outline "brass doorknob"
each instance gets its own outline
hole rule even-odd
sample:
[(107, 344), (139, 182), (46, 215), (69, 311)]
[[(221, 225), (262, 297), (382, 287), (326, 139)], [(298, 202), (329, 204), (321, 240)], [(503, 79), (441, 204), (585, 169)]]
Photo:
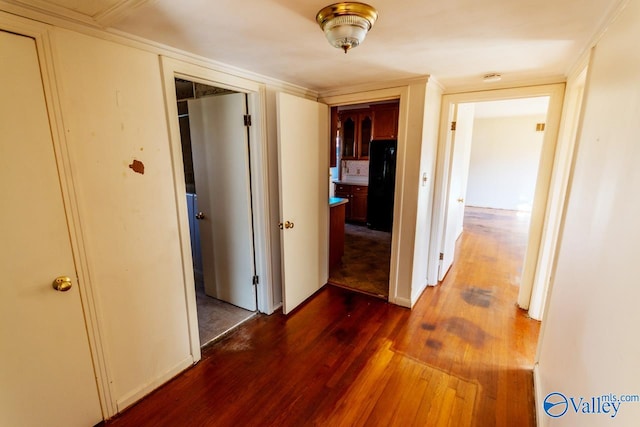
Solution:
[(461, 203), (465, 202), (464, 201), (464, 199), (462, 198), (458, 198), (457, 201)]
[(284, 223), (280, 223), (278, 224), (280, 229), (289, 229), (294, 227), (294, 223), (289, 221), (285, 221)]
[(66, 276), (59, 276), (53, 281), (52, 286), (56, 291), (65, 292), (72, 288), (72, 283), (70, 278)]
[(195, 216), (196, 219), (200, 220), (205, 219), (205, 216), (203, 212), (198, 212)]

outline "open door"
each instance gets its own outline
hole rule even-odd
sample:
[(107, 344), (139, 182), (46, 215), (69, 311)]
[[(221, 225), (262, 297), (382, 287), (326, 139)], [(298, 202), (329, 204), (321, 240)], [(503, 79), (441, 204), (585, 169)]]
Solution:
[(242, 92), (208, 97), (188, 101), (196, 192), (198, 197), (199, 223), (205, 294), (251, 311), (256, 311), (256, 291), (253, 283), (254, 269), (253, 235), (251, 201), (248, 134), (244, 122), (246, 111), (246, 96)]
[(279, 92), (277, 96), (278, 124), (279, 187), (280, 192), (282, 271), (283, 301), (283, 314), (289, 313), (328, 282), (328, 229), (329, 213), (327, 175), (329, 170), (329, 154), (326, 148), (329, 135), (329, 107), (323, 104)]
[(438, 274), (438, 281), (442, 281), (454, 261), (455, 253), (455, 244), (463, 229), (465, 201), (469, 168), (474, 116), (474, 104), (459, 104), (455, 106), (454, 115), (455, 126), (452, 126), (451, 134), (452, 144), (450, 160), (450, 170), (449, 185), (447, 197), (444, 229), (445, 231), (442, 243), (440, 264)]

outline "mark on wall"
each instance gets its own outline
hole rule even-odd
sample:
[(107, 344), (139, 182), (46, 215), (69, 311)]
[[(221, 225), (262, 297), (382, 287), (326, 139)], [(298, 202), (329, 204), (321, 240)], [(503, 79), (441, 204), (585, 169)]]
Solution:
[(135, 160), (133, 160), (133, 161), (129, 166), (133, 171), (140, 174), (144, 174), (144, 165), (141, 161)]

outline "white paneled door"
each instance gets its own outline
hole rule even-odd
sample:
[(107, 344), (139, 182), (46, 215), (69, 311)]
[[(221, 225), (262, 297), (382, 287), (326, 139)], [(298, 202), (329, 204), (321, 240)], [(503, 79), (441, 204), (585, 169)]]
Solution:
[(328, 148), (329, 132), (329, 106), (287, 94), (279, 93), (277, 98), (278, 116), (278, 142), (280, 195), (282, 271), (284, 314), (289, 313), (327, 283), (328, 277), (328, 222), (329, 214), (327, 178), (329, 171), (329, 152)]
[[(102, 421), (102, 416), (78, 286), (76, 272), (45, 100), (35, 41), (30, 38), (0, 31), (0, 174), (0, 192), (2, 207), (0, 211), (0, 270), (2, 274), (0, 291), (0, 426), (90, 426)], [(52, 284), (59, 275), (69, 277), (71, 288), (65, 291), (54, 290)]]
[(251, 311), (256, 311), (256, 290), (253, 284), (254, 265), (248, 134), (244, 121), (246, 110), (246, 96), (242, 92), (208, 97), (188, 101), (189, 116), (196, 189), (198, 203), (200, 239), (205, 293), (211, 296)]

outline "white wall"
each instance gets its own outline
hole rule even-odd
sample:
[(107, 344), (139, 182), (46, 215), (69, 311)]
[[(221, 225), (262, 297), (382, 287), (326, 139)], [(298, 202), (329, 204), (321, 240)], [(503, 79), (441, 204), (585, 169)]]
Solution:
[(473, 135), (466, 201), (466, 205), (491, 208), (530, 211), (533, 202), (544, 132), (536, 132), (536, 123), (545, 123), (546, 115), (527, 116), (476, 118), (474, 122)]
[[(104, 348), (110, 370), (111, 391), (120, 410), (191, 363), (183, 271), (173, 174), (158, 57), (154, 54), (57, 28), (54, 33), (56, 69), (61, 97), (62, 112), (73, 175), (92, 287), (95, 293), (102, 327)], [(144, 174), (135, 173), (129, 166), (135, 159), (144, 164)]]
[(609, 414), (575, 414), (570, 406), (566, 415), (553, 419), (543, 413), (542, 400), (550, 392), (560, 392), (568, 397), (585, 398), (607, 394), (640, 394), (640, 340), (636, 339), (640, 315), (637, 304), (640, 300), (638, 245), (640, 238), (640, 171), (638, 167), (640, 124), (640, 53), (636, 45), (640, 37), (640, 0), (631, 0), (626, 8), (597, 44), (587, 80), (584, 106), (565, 219), (552, 287), (539, 348), (536, 382), (540, 426), (637, 426), (640, 418), (640, 403), (623, 403), (615, 419), (611, 419)]
[[(433, 209), (433, 198), (435, 169), (437, 153), (439, 124), (442, 96), (442, 88), (433, 80), (427, 83), (424, 111), (420, 157), (419, 174), (415, 178), (418, 185), (418, 201), (415, 230), (414, 255), (411, 294), (411, 304), (414, 305), (428, 284), (427, 274), (428, 270), (429, 251), (432, 235), (431, 229)], [(426, 183), (422, 180), (426, 176)]]
[[(396, 174), (396, 190), (398, 186), (398, 179), (403, 181), (403, 192), (396, 192), (394, 203), (394, 229), (391, 238), (398, 241), (397, 264), (394, 265), (392, 260), (392, 274), (396, 273), (397, 281), (396, 294), (390, 294), (390, 301), (407, 307), (411, 306), (413, 280), (414, 276), (414, 263), (416, 254), (415, 245), (420, 231), (415, 228), (421, 222), (417, 221), (420, 187), (419, 188), (420, 165), (422, 146), (427, 82), (408, 85), (408, 103), (405, 117), (404, 130), (406, 137), (406, 143), (404, 147), (399, 143), (397, 162), (402, 162), (402, 168), (397, 168), (404, 172), (400, 175)], [(399, 122), (403, 118), (401, 110)], [(401, 133), (403, 126), (399, 123)], [(401, 211), (401, 215), (396, 214)]]

